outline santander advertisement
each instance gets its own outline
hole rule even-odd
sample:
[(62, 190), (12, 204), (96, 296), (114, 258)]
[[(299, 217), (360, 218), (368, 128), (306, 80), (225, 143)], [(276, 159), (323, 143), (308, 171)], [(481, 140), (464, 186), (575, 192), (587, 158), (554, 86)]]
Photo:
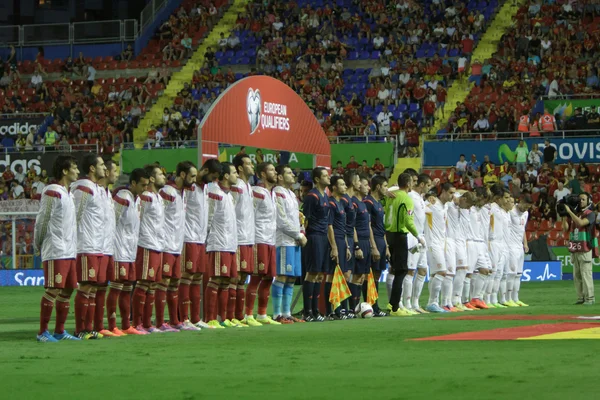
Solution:
[(223, 143), (284, 151), (306, 153), (315, 155), (317, 166), (330, 166), (330, 145), (327, 137), (311, 110), (293, 90), (279, 80), (266, 76), (253, 76), (238, 81), (225, 90), (215, 102), (199, 126), (199, 138), (202, 142), (202, 153), (205, 158), (218, 155), (218, 144)]

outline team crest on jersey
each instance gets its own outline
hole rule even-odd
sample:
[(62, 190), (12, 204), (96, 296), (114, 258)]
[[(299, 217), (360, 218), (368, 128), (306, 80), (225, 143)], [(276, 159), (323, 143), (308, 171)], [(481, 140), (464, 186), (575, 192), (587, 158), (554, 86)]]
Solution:
[(242, 262), (241, 260), (240, 266), (242, 270), (245, 270), (247, 267), (247, 261), (243, 260)]
[(119, 269), (119, 275), (121, 276), (125, 276), (126, 274), (126, 269), (125, 267), (121, 265)]
[(61, 274), (59, 273), (55, 275), (55, 281), (57, 284), (61, 284), (63, 279)]
[(226, 274), (227, 272), (227, 267), (226, 265), (222, 265), (221, 268), (221, 272), (222, 274)]
[(187, 261), (185, 265), (185, 268), (189, 270), (192, 269), (193, 265), (194, 264), (190, 261)]
[(259, 263), (258, 267), (259, 271), (264, 271), (265, 267), (265, 264), (263, 263)]
[(168, 264), (164, 264), (163, 267), (163, 272), (168, 273), (170, 270), (170, 265)]
[(89, 269), (88, 273), (89, 277), (94, 278), (95, 278), (95, 276), (96, 274), (94, 269)]
[(154, 277), (155, 273), (153, 268), (150, 268), (148, 272), (148, 274), (151, 278)]
[(288, 264), (286, 266), (286, 271), (288, 272), (292, 272), (293, 268), (292, 265)]

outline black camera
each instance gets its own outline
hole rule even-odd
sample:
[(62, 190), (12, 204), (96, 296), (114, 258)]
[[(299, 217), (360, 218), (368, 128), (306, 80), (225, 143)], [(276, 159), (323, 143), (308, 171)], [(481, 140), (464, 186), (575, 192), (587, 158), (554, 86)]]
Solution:
[(580, 204), (580, 200), (578, 195), (571, 194), (571, 195), (566, 196), (559, 201), (556, 206), (557, 214), (562, 217), (568, 216), (565, 205), (568, 205), (570, 209), (571, 209), (573, 213), (579, 213), (581, 210)]

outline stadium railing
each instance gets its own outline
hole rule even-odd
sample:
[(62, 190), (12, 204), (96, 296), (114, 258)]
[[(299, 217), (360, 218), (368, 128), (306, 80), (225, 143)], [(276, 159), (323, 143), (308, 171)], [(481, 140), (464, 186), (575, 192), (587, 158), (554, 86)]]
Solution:
[(516, 131), (512, 132), (479, 132), (453, 133), (449, 132), (445, 133), (439, 133), (430, 137), (427, 141), (485, 141), (508, 140), (512, 139), (515, 140), (534, 139), (539, 138), (543, 139), (548, 138), (562, 139), (581, 138), (600, 135), (600, 129), (578, 129), (576, 130), (561, 130), (550, 132), (540, 132), (540, 136), (531, 136), (529, 132), (520, 132)]
[[(0, 229), (1, 233), (0, 242), (0, 269), (20, 269), (41, 268), (41, 260), (33, 254), (33, 228), (39, 207), (39, 201), (35, 200), (9, 200), (0, 202)], [(25, 247), (18, 242), (20, 238), (24, 239), (29, 234), (29, 240), (25, 242)], [(10, 236), (10, 243), (5, 242)]]

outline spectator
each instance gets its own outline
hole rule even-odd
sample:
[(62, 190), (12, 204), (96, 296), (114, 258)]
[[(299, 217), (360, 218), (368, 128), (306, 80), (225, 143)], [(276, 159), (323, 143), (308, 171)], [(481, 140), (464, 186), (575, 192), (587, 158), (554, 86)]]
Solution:
[(472, 154), (471, 159), (467, 164), (467, 174), (472, 175), (475, 171), (479, 171), (481, 164), (477, 159), (475, 154)]
[(223, 32), (220, 33), (220, 38), (218, 42), (219, 49), (222, 51), (226, 51), (227, 50), (228, 42), (227, 37), (226, 39)]
[(124, 61), (131, 61), (134, 55), (134, 53), (131, 44), (128, 44), (126, 48), (121, 54), (121, 60)]
[(14, 180), (18, 183), (22, 185), (25, 180), (26, 176), (23, 170), (23, 166), (19, 164), (20, 165), (16, 165), (15, 170), (14, 176)]
[(231, 32), (230, 36), (227, 39), (227, 45), (229, 49), (233, 50), (237, 50), (241, 48), (240, 44), (240, 40), (235, 33), (236, 32)]
[(537, 177), (536, 187), (534, 188), (534, 192), (539, 191), (541, 191), (545, 193), (548, 193), (548, 189), (550, 184), (550, 178), (548, 174), (548, 170), (547, 169), (543, 169), (540, 175), (539, 173)]
[(379, 158), (376, 158), (375, 161), (374, 166), (373, 164), (372, 169), (375, 173), (382, 174), (385, 172), (385, 167), (381, 162)]
[(25, 198), (25, 194), (23, 186), (20, 184), (15, 180), (14, 179), (11, 183), (11, 188), (9, 198), (13, 200), (23, 199)]
[(538, 172), (531, 163), (530, 165), (527, 165), (527, 170), (526, 172), (528, 176), (528, 181), (533, 182), (537, 181), (538, 173)]
[(580, 178), (587, 179), (591, 176), (590, 175), (589, 169), (584, 161), (580, 161), (577, 173)]
[(557, 184), (557, 189), (555, 190), (553, 195), (557, 202), (559, 202), (564, 198), (570, 194), (571, 192), (568, 188), (564, 187), (564, 183), (563, 182), (559, 180)]
[(481, 113), (479, 118), (473, 127), (474, 132), (489, 132), (490, 128), (490, 125), (488, 120), (485, 114)]
[(336, 166), (336, 168), (334, 168), (335, 173), (338, 175), (343, 175), (344, 171), (344, 169), (341, 161), (337, 161)]
[(26, 147), (26, 138), (20, 133), (19, 133), (15, 142), (16, 150), (19, 151), (24, 151)]
[(545, 136), (546, 135), (550, 135), (554, 132), (558, 130), (555, 117), (549, 112), (547, 108), (546, 109), (545, 107), (543, 116), (539, 119), (539, 124)]
[(183, 49), (183, 50), (182, 54), (183, 58), (187, 58), (191, 56), (193, 53), (192, 43), (192, 39), (190, 38), (188, 33), (185, 33), (183, 38), (182, 38), (180, 43)]
[(532, 144), (532, 150), (529, 152), (527, 160), (529, 165), (530, 164), (534, 166), (532, 167), (536, 170), (540, 168), (543, 157), (543, 153), (540, 151), (537, 143)]
[(93, 66), (92, 63), (88, 63), (86, 72), (87, 74), (86, 81), (87, 79), (88, 86), (90, 89), (94, 86), (94, 82), (96, 78), (96, 70)]
[(554, 163), (556, 159), (557, 153), (556, 149), (555, 147), (551, 145), (551, 143), (549, 139), (545, 139), (544, 143), (543, 158), (543, 162), (547, 164), (550, 168), (554, 168)]
[(459, 162), (458, 160), (456, 164), (456, 169), (457, 175), (462, 176), (467, 172), (467, 163), (465, 159), (465, 155), (463, 154), (461, 154), (459, 158)]
[(529, 153), (526, 146), (524, 141), (520, 140), (519, 144), (516, 150), (515, 151), (515, 160), (517, 169), (517, 173), (521, 173), (526, 171), (526, 165), (528, 154)]
[(58, 140), (58, 135), (52, 126), (49, 126), (44, 136), (44, 145), (46, 148), (46, 150), (53, 150), (55, 145)]
[(490, 187), (497, 183), (498, 183), (498, 177), (494, 174), (494, 170), (489, 170), (489, 172), (485, 175), (484, 180), (483, 182), (485, 186)]
[(510, 184), (513, 180), (512, 175), (508, 173), (503, 171), (500, 174), (500, 180), (504, 185), (507, 188), (511, 187), (510, 186)]
[(43, 83), (43, 79), (40, 72), (36, 70), (33, 74), (31, 78), (31, 87), (37, 90), (40, 89)]
[(382, 110), (378, 115), (377, 119), (379, 134), (382, 135), (389, 135), (390, 133), (390, 125), (392, 116), (393, 116), (391, 112), (389, 112), (387, 105), (384, 105)]
[(351, 170), (353, 170), (358, 169), (359, 165), (355, 160), (355, 158), (354, 156), (350, 156), (350, 162), (346, 165), (346, 169)]

